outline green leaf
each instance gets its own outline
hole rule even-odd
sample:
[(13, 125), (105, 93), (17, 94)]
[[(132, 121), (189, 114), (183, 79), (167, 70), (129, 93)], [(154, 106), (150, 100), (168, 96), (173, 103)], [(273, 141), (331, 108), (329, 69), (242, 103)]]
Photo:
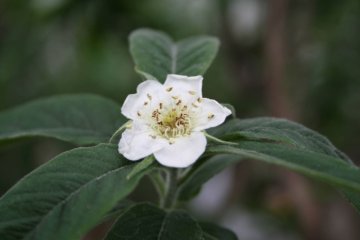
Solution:
[(126, 176), (133, 170), (136, 165), (122, 158), (117, 151), (117, 146), (108, 144), (101, 144), (93, 147), (79, 148), (63, 153), (40, 167), (22, 179), (0, 199), (0, 239), (4, 240), (23, 239), (51, 240), (79, 239), (101, 220), (116, 204), (133, 190), (140, 179), (151, 167), (141, 172), (127, 181)]
[(138, 204), (128, 209), (117, 221), (113, 226), (106, 238), (106, 240), (140, 240), (138, 239), (147, 240), (182, 240), (186, 239), (197, 240), (204, 240), (203, 232), (199, 224), (192, 219), (186, 212), (179, 210), (171, 210), (167, 211), (158, 208), (150, 204), (142, 203), (143, 204)]
[(306, 175), (321, 179), (340, 188), (341, 191), (360, 213), (360, 190), (359, 192), (360, 175), (359, 168), (356, 167), (348, 157), (339, 150), (325, 137), (316, 132), (296, 123), (284, 119), (268, 118), (243, 119), (245, 120), (234, 119), (219, 127), (211, 129), (209, 133), (221, 138), (231, 141), (235, 141), (239, 143), (238, 147), (230, 146), (218, 146), (210, 147), (209, 150), (218, 153), (235, 153), (241, 156), (259, 160), (283, 166)]
[(200, 223), (200, 225), (204, 232), (209, 236), (208, 239), (225, 240), (236, 240), (238, 239), (236, 235), (231, 231), (225, 228), (224, 228), (212, 223)]
[(237, 147), (227, 145), (225, 146), (213, 146), (208, 149), (209, 152), (218, 153), (224, 153), (237, 154), (243, 157), (259, 160), (286, 167), (290, 169), (325, 181), (336, 186), (360, 192), (360, 172), (358, 168), (347, 163), (338, 158), (333, 157), (318, 153), (305, 150), (300, 150), (289, 146), (272, 143), (268, 143), (245, 141), (241, 141)]
[(178, 199), (182, 201), (186, 201), (192, 198), (197, 195), (200, 190), (201, 186), (216, 174), (232, 164), (239, 162), (242, 158), (237, 155), (224, 154), (220, 154), (207, 159), (202, 160), (204, 161), (198, 161), (193, 167), (191, 171), (187, 176), (181, 183), (178, 190)]
[(352, 161), (342, 153), (325, 137), (314, 131), (294, 122), (283, 119), (271, 118), (266, 117), (262, 118), (244, 119), (245, 120), (234, 119), (219, 127), (211, 130), (210, 133), (216, 136), (230, 140), (233, 139), (242, 139), (263, 142), (271, 142), (290, 145), (297, 148), (325, 154), (351, 162)]
[(205, 36), (193, 37), (182, 40), (178, 42), (174, 42), (169, 36), (161, 32), (148, 29), (141, 29), (133, 32), (130, 36), (130, 51), (136, 65), (135, 70), (147, 79), (156, 79), (162, 81), (164, 81), (167, 75), (171, 73), (190, 76), (203, 75), (211, 64), (217, 53), (219, 45), (219, 41), (213, 37)]
[(50, 137), (73, 143), (79, 145), (85, 145), (96, 144), (108, 141), (114, 131), (125, 122), (124, 118), (120, 115), (120, 107), (112, 101), (95, 95), (85, 94), (80, 95), (65, 95), (52, 97), (34, 101), (0, 113), (0, 142), (27, 137), (34, 137), (38, 136), (45, 137)]

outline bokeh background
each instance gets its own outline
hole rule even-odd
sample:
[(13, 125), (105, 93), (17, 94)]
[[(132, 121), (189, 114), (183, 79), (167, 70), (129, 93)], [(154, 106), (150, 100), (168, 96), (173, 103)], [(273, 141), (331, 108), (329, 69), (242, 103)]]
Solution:
[[(1, 0), (0, 5), (0, 111), (34, 99), (57, 94), (89, 92), (104, 95), (121, 104), (127, 94), (134, 92), (140, 78), (134, 73), (134, 66), (128, 50), (128, 36), (131, 31), (141, 27), (149, 27), (167, 32), (176, 39), (199, 34), (207, 34), (219, 37), (222, 43), (219, 54), (205, 77), (204, 95), (234, 105), (240, 118), (263, 116), (285, 117), (300, 122), (326, 136), (359, 165), (360, 159), (359, 135), (360, 130), (360, 0), (139, 0), (135, 1), (115, 0)], [(360, 218), (355, 211), (338, 193), (323, 183), (315, 182), (281, 168), (250, 161), (246, 161), (220, 174), (205, 186), (201, 195), (188, 206), (197, 218), (215, 221), (234, 230), (240, 239), (251, 240), (273, 239), (278, 240), (308, 239), (313, 240), (360, 240)], [(73, 147), (57, 141), (41, 139), (23, 141), (0, 146), (0, 195), (27, 173), (60, 152)], [(143, 182), (138, 192), (133, 195), (135, 199), (154, 199), (153, 189), (147, 182)], [(89, 234), (88, 239), (100, 239), (104, 227), (100, 227)]]

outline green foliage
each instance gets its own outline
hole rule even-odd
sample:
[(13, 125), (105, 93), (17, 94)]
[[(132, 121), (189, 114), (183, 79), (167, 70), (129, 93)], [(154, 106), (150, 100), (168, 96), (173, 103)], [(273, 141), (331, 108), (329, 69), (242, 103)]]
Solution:
[(201, 228), (202, 228), (205, 233), (204, 235), (204, 239), (213, 240), (217, 239), (220, 240), (237, 240), (237, 238), (235, 234), (227, 229), (219, 226), (212, 223), (200, 223)]
[(151, 169), (151, 167), (139, 172), (128, 181), (127, 176), (136, 166), (123, 158), (117, 153), (116, 146), (107, 144), (101, 144), (93, 147), (78, 148), (62, 154), (26, 176), (3, 196), (0, 201), (0, 239), (8, 240), (13, 239), (62, 239), (79, 239), (94, 226), (122, 199), (132, 191), (142, 176)]
[(204, 229), (193, 219), (185, 212), (180, 210), (172, 210), (166, 211), (155, 206), (146, 203), (142, 203), (131, 207), (120, 216), (108, 234), (105, 240), (120, 240), (124, 239), (129, 240), (139, 240), (137, 239), (150, 240), (154, 239), (163, 240), (181, 240), (185, 239), (202, 240), (209, 239), (213, 240), (218, 239), (236, 239), (232, 233), (227, 230), (217, 226), (216, 225), (212, 226), (204, 224)]
[(96, 144), (108, 141), (114, 131), (126, 121), (120, 114), (120, 106), (108, 99), (94, 95), (86, 94), (82, 95), (68, 95), (52, 97), (34, 101), (4, 112), (0, 113), (0, 142), (21, 138), (30, 137), (50, 137), (73, 143), (77, 145), (85, 145)]
[[(61, 154), (23, 178), (0, 199), (0, 239), (8, 240), (23, 239), (80, 239), (94, 226), (112, 217), (119, 216), (106, 238), (107, 240), (116, 239), (161, 239), (174, 240), (178, 239), (227, 240), (237, 239), (233, 233), (221, 227), (208, 223), (198, 223), (185, 212), (173, 209), (173, 202), (189, 200), (199, 192), (203, 184), (218, 172), (231, 165), (245, 159), (254, 159), (281, 166), (313, 178), (324, 181), (340, 189), (353, 205), (360, 211), (360, 172), (347, 156), (340, 151), (325, 137), (299, 124), (282, 119), (271, 118), (233, 119), (221, 126), (208, 131), (213, 141), (209, 143), (206, 153), (190, 169), (183, 172), (180, 179), (176, 170), (157, 166), (157, 172), (150, 174), (159, 193), (160, 203), (169, 201), (169, 209), (159, 208), (150, 204), (135, 204), (127, 202), (121, 202), (137, 185), (140, 179), (155, 168), (154, 159), (151, 155), (138, 163), (129, 162), (119, 154), (116, 146), (108, 142), (111, 136), (118, 136), (118, 128), (125, 123), (117, 104), (104, 98), (92, 95), (67, 95), (38, 100), (4, 112), (0, 114), (0, 142), (29, 137), (50, 137), (80, 145), (97, 145), (92, 147), (78, 148)], [(185, 39), (175, 43), (164, 33), (141, 28), (130, 35), (130, 50), (135, 62), (137, 71), (146, 78), (164, 80), (169, 73), (188, 75), (203, 75), (216, 55), (219, 43), (217, 39), (203, 36)]]
[(200, 161), (194, 165), (191, 171), (188, 175), (179, 186), (178, 193), (179, 194), (178, 199), (184, 201), (189, 200), (195, 196), (199, 192), (202, 185), (206, 182), (212, 177), (227, 167), (238, 162), (243, 158), (237, 155), (224, 154), (220, 154), (204, 160)]
[(237, 147), (231, 146), (213, 146), (208, 149), (209, 152), (238, 154), (239, 156), (263, 161), (285, 167), (298, 172), (324, 181), (340, 188), (349, 201), (353, 204), (356, 209), (360, 211), (360, 194), (360, 173), (359, 168), (355, 166), (347, 156), (337, 149), (334, 146), (327, 138), (299, 124), (282, 119), (270, 118), (255, 118), (242, 120), (234, 119), (219, 127), (212, 130), (213, 134), (238, 143)]
[(147, 29), (141, 29), (133, 32), (130, 36), (130, 50), (136, 65), (136, 70), (147, 79), (157, 79), (161, 81), (164, 81), (167, 75), (171, 73), (190, 76), (203, 75), (206, 71), (215, 57), (219, 46), (219, 42), (216, 38), (204, 36), (188, 38), (175, 43), (171, 38), (164, 33)]

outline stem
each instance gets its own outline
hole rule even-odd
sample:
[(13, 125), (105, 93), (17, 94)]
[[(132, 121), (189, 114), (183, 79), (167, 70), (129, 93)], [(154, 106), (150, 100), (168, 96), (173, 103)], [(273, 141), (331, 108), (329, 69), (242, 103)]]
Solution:
[(162, 206), (163, 204), (164, 199), (165, 195), (165, 187), (164, 180), (159, 171), (158, 171), (149, 175), (150, 178), (158, 194), (159, 198), (159, 205)]
[(177, 195), (177, 169), (173, 168), (169, 168), (171, 169), (168, 169), (166, 183), (166, 193), (162, 203), (162, 207), (164, 208), (168, 208), (170, 209), (174, 207), (176, 201)]

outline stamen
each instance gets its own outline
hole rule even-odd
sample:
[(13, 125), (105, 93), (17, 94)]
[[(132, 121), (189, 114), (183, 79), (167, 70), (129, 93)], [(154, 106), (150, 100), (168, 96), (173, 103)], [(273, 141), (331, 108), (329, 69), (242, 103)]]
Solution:
[(144, 103), (144, 106), (148, 105), (148, 102), (146, 100)]
[(163, 105), (163, 103), (159, 103), (159, 108), (162, 109)]
[(192, 106), (196, 108), (198, 108), (198, 106), (196, 104), (192, 103)]
[(188, 91), (189, 94), (194, 95), (197, 93), (194, 91)]
[(151, 101), (152, 100), (152, 96), (149, 94), (147, 94), (148, 99)]
[(172, 96), (173, 99), (176, 100), (180, 97), (177, 96)]
[(180, 103), (181, 104), (182, 101), (181, 100), (177, 100), (179, 101), (176, 103), (177, 107)]
[(200, 103), (202, 102), (202, 99), (200, 97), (196, 100)]
[(138, 110), (137, 114), (140, 118), (141, 115), (140, 112)]
[(208, 114), (208, 119), (213, 119), (215, 115), (211, 113)]
[(165, 90), (168, 92), (172, 91), (173, 87), (170, 87)]

